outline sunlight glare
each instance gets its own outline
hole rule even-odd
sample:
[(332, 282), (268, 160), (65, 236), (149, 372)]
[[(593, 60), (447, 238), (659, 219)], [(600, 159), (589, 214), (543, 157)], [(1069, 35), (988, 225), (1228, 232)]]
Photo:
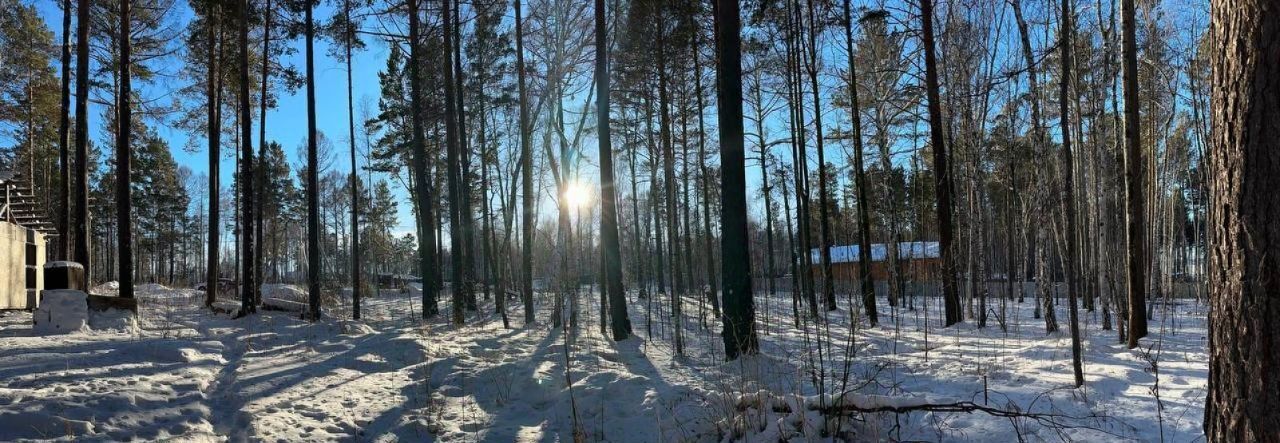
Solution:
[(570, 208), (584, 208), (590, 205), (591, 201), (591, 197), (590, 192), (586, 185), (580, 182), (572, 182), (567, 185), (564, 195), (565, 200)]

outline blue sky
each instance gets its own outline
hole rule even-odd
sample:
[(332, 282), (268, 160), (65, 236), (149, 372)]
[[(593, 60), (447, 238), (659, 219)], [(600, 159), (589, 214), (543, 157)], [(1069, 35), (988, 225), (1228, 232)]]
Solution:
[[(349, 157), (344, 154), (347, 138), (346, 70), (342, 61), (328, 56), (328, 42), (317, 38), (315, 50), (317, 115), (317, 127), (336, 145), (332, 168), (341, 171), (350, 170)], [(268, 113), (268, 139), (279, 142), (292, 163), (297, 164), (297, 148), (304, 140), (307, 126), (305, 88), (280, 98), (279, 106)], [(833, 130), (846, 130), (849, 124), (848, 112), (832, 103), (836, 85), (843, 85), (842, 72), (846, 62), (842, 33), (833, 31), (824, 36), (822, 84), (824, 126), (829, 136)], [(354, 62), (354, 92), (358, 117), (362, 102), (375, 107), (379, 91), (376, 73), (385, 66), (389, 48), (384, 41), (368, 38), (366, 49), (356, 54)], [(1181, 40), (1204, 26), (1201, 0), (1165, 0), (1160, 12), (1179, 27)], [(189, 135), (159, 122), (149, 122), (161, 136), (169, 140), (175, 158), (198, 174), (208, 172), (207, 152), (188, 152), (184, 150)], [(1011, 15), (1001, 7), (1002, 14), (994, 22), (1003, 24), (999, 52), (997, 67), (999, 73), (1021, 68), (1020, 58), (1010, 54), (1013, 32)], [(763, 216), (762, 202), (757, 198), (760, 182), (758, 161), (750, 151), (747, 167), (751, 207), (754, 217)], [(582, 138), (583, 159), (581, 180), (595, 183), (596, 145), (593, 131)], [(55, 43), (61, 40), (61, 10), (55, 0), (36, 0), (37, 7), (55, 35)], [(826, 157), (839, 171), (834, 178), (845, 182), (843, 170), (848, 164), (846, 142), (827, 143)], [(1045, 41), (1054, 38), (1051, 18), (1049, 30), (1044, 27), (1043, 11), (1029, 11), (1029, 21), (1036, 24), (1032, 42), (1038, 49), (1046, 46)], [(405, 193), (391, 181), (398, 196), (400, 215), (396, 232), (412, 232), (412, 216)], [(183, 79), (174, 77), (141, 87), (148, 97), (160, 96), (183, 85)], [(717, 125), (714, 104), (708, 101), (706, 110), (709, 154), (718, 158), (715, 129)], [(773, 114), (766, 128), (771, 142), (786, 133), (785, 111)], [(100, 117), (103, 110), (95, 106), (90, 112), (90, 134), (101, 138)], [(301, 68), (304, 64), (301, 40), (286, 42), (299, 50), (284, 62)], [(179, 9), (174, 20), (180, 27), (191, 19), (185, 0), (176, 0)], [(773, 151), (783, 162), (791, 163), (790, 148), (779, 144)], [(221, 180), (225, 185), (231, 182), (232, 161), (224, 159)], [(584, 96), (566, 98), (565, 110), (580, 110)], [(180, 67), (181, 55), (165, 62), (166, 72), (175, 73)], [(1081, 17), (1093, 17), (1092, 2), (1079, 2)], [(318, 21), (330, 17), (331, 7), (321, 6), (314, 15)], [(549, 199), (543, 197), (541, 215), (555, 214)], [(898, 153), (913, 146), (913, 139), (898, 140)], [(810, 166), (817, 166), (811, 139), (808, 151)], [(998, 108), (1006, 93), (998, 92), (994, 97), (993, 110)], [(812, 105), (806, 92), (806, 119), (812, 119)], [(909, 164), (909, 156), (900, 154), (895, 160), (900, 164)], [(747, 135), (748, 149), (754, 151), (755, 136)], [(907, 39), (907, 54), (913, 54), (915, 41)], [(708, 74), (705, 87), (712, 87), (715, 77)], [(626, 162), (620, 158), (616, 166), (625, 172)], [(536, 134), (533, 141), (537, 150), (542, 135)], [(620, 147), (620, 136), (615, 132), (615, 147)], [(570, 117), (568, 124), (576, 126), (576, 117)], [(833, 194), (838, 196), (839, 186), (832, 186)], [(893, 7), (894, 14), (900, 14), (903, 8)], [(754, 122), (747, 121), (749, 131), (754, 129)], [(204, 143), (201, 139), (195, 144), (203, 149)], [(884, 2), (871, 0), (865, 3), (876, 4)], [(1189, 42), (1181, 42), (1180, 47), (1187, 47)], [(365, 26), (377, 26), (368, 21)], [(257, 129), (255, 120), (255, 145)]]
[[(315, 49), (317, 128), (327, 136), (336, 147), (332, 169), (349, 172), (350, 163), (346, 148), (348, 139), (347, 122), (346, 68), (342, 60), (328, 57), (328, 42), (317, 37)], [(295, 94), (281, 96), (278, 107), (268, 112), (267, 139), (279, 142), (292, 163), (298, 164), (297, 147), (305, 140), (307, 128), (305, 88), (300, 88)], [(366, 49), (355, 54), (353, 65), (353, 82), (358, 126), (361, 101), (368, 101), (374, 113), (379, 92), (377, 74), (385, 65), (389, 50), (384, 40), (366, 39)], [(159, 122), (147, 122), (160, 136), (168, 140), (175, 160), (198, 174), (208, 174), (208, 156), (202, 134), (195, 134), (200, 152), (187, 152), (184, 148), (190, 134)], [(62, 12), (59, 1), (39, 0), (34, 4), (54, 34), (54, 42), (60, 44)], [(143, 93), (148, 97), (160, 96), (175, 88), (184, 86), (185, 79), (170, 77), (152, 85), (142, 85)], [(90, 135), (101, 137), (101, 107), (90, 105)], [(398, 231), (412, 232), (412, 215), (406, 204), (401, 203)], [(284, 61), (301, 69), (305, 61), (302, 40), (286, 42), (298, 48), (298, 52)], [(178, 11), (174, 20), (182, 27), (191, 19), (192, 13), (184, 0), (177, 0)], [(221, 182), (224, 186), (232, 182), (233, 160), (224, 159), (220, 170)], [(173, 73), (180, 69), (181, 56), (164, 62), (164, 72)], [(330, 17), (331, 9), (326, 6), (317, 8), (314, 16), (317, 21)], [(254, 116), (254, 141), (256, 150), (258, 128), (256, 110)], [(231, 152), (232, 147), (224, 144), (223, 153)], [(362, 166), (365, 159), (358, 159)]]

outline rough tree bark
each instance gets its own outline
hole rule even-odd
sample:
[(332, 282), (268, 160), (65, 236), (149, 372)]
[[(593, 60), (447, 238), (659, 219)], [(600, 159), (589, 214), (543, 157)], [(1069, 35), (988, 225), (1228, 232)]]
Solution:
[(1212, 12), (1214, 39), (1219, 49), (1213, 55), (1212, 141), (1209, 145), (1210, 227), (1209, 255), (1210, 335), (1209, 383), (1203, 428), (1209, 442), (1276, 441), (1280, 436), (1276, 428), (1280, 415), (1280, 335), (1275, 319), (1280, 317), (1280, 226), (1276, 221), (1280, 214), (1280, 161), (1280, 128), (1274, 118), (1280, 110), (1276, 95), (1280, 79), (1280, 12), (1271, 1), (1265, 0), (1213, 1)]
[(1077, 388), (1083, 385), (1082, 353), (1077, 304), (1077, 286), (1079, 255), (1077, 240), (1077, 230), (1076, 215), (1078, 211), (1076, 199), (1074, 195), (1074, 173), (1069, 104), (1070, 83), (1072, 76), (1072, 57), (1073, 39), (1072, 4), (1071, 0), (1061, 0), (1062, 5), (1059, 38), (1062, 53), (1060, 59), (1062, 72), (1059, 82), (1059, 105), (1062, 140), (1064, 176), (1063, 193), (1066, 205), (1066, 234), (1067, 252), (1063, 265), (1068, 294), (1070, 330), (1071, 335), (1074, 379)]
[(1122, 16), (1124, 107), (1124, 132), (1126, 149), (1126, 179), (1128, 226), (1128, 319), (1129, 325), (1128, 348), (1136, 348), (1139, 339), (1147, 335), (1147, 323), (1145, 303), (1147, 266), (1145, 240), (1146, 216), (1146, 203), (1143, 178), (1145, 174), (1145, 156), (1141, 143), (1135, 14), (1134, 0), (1122, 0)]

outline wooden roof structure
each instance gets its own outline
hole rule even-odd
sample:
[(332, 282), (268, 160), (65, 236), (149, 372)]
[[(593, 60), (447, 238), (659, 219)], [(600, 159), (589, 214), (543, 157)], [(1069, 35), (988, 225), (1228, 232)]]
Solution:
[(0, 220), (18, 225), (41, 233), (47, 236), (55, 236), (59, 235), (55, 226), (49, 218), (47, 213), (37, 200), (30, 182), (23, 177), (21, 173), (7, 170), (0, 170)]

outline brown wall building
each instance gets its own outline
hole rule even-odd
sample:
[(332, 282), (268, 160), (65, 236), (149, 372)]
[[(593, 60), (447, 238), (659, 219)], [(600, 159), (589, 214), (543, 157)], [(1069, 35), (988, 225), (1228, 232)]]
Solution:
[[(898, 246), (898, 259), (896, 264), (900, 276), (910, 280), (920, 280), (933, 278), (941, 267), (938, 242), (900, 242)], [(860, 245), (845, 245), (831, 247), (832, 274), (835, 281), (843, 283), (856, 283), (860, 277)], [(873, 281), (886, 281), (889, 275), (888, 249), (886, 243), (871, 244), (871, 276)], [(811, 255), (815, 272), (820, 272), (821, 258), (820, 249), (811, 249)]]

